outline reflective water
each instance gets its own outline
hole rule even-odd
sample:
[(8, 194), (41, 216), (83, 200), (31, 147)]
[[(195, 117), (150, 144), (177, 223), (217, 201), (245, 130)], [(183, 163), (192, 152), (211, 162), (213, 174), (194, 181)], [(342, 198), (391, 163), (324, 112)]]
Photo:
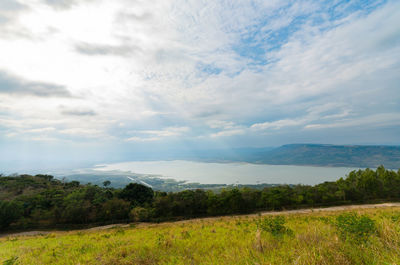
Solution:
[(285, 165), (273, 165), (240, 163), (212, 163), (176, 160), (174, 161), (136, 161), (102, 165), (95, 168), (95, 170), (106, 171), (114, 170), (129, 171), (133, 173), (155, 175), (159, 177), (170, 178), (192, 182), (197, 182), (203, 184), (257, 184), (261, 183), (280, 184), (317, 184), (326, 181), (333, 181), (343, 177), (351, 171), (359, 168), (331, 167), (299, 166)]

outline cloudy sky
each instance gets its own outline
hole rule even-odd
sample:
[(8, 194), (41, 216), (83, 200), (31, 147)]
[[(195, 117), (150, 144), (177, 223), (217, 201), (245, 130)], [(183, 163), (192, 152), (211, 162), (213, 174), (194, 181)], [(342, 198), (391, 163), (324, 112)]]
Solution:
[(27, 159), (35, 157), (38, 153), (65, 158), (78, 155), (120, 154), (131, 150), (232, 147), (255, 146), (275, 146), (288, 143), (375, 144), (400, 144), (400, 1), (361, 0), (309, 1), (262, 0), (244, 1), (158, 0), (0, 0), (0, 158)]

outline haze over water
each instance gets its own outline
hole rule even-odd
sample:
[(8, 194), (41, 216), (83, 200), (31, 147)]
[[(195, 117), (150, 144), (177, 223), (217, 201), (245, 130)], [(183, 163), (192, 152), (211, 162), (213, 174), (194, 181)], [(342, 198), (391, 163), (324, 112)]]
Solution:
[(335, 167), (297, 166), (291, 165), (274, 165), (241, 163), (212, 163), (176, 160), (174, 161), (136, 161), (102, 165), (95, 168), (96, 170), (103, 171), (119, 170), (120, 171), (129, 171), (133, 173), (142, 174), (156, 175), (161, 177), (190, 182), (197, 182), (203, 184), (259, 184), (263, 183), (274, 184), (317, 184), (326, 181), (334, 181), (359, 168)]

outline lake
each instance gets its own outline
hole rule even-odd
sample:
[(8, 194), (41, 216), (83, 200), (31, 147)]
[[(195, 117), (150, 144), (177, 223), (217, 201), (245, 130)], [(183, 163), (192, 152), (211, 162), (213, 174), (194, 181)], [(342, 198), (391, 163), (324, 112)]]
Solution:
[(128, 171), (133, 173), (153, 175), (163, 178), (171, 178), (177, 180), (191, 182), (197, 182), (203, 184), (259, 184), (263, 183), (274, 184), (317, 184), (326, 181), (334, 181), (359, 168), (335, 167), (299, 166), (289, 165), (274, 165), (241, 163), (213, 163), (176, 160), (174, 161), (138, 161), (117, 163), (101, 165), (96, 166), (94, 169), (100, 171)]

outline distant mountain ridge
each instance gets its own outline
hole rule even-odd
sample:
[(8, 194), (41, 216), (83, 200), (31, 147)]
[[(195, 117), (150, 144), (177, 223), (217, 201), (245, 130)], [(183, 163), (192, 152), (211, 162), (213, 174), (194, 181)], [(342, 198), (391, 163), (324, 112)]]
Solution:
[(400, 169), (400, 146), (382, 146), (378, 145), (374, 146), (370, 145), (340, 145), (318, 144), (289, 144), (264, 152), (258, 152), (254, 150), (253, 154), (245, 159), (249, 162), (286, 165), (308, 165), (323, 166), (346, 167), (376, 168), (380, 165), (384, 165), (386, 168), (395, 169)]
[(400, 169), (400, 146), (376, 145), (343, 145), (321, 144), (287, 144), (279, 147), (254, 147), (221, 149), (210, 149), (196, 150), (193, 152), (162, 152), (159, 154), (145, 154), (141, 153), (136, 156), (130, 157), (125, 161), (146, 160), (190, 160), (206, 162), (244, 162), (277, 165), (300, 165), (321, 166), (344, 167), (367, 168), (376, 168), (382, 164), (389, 169)]

